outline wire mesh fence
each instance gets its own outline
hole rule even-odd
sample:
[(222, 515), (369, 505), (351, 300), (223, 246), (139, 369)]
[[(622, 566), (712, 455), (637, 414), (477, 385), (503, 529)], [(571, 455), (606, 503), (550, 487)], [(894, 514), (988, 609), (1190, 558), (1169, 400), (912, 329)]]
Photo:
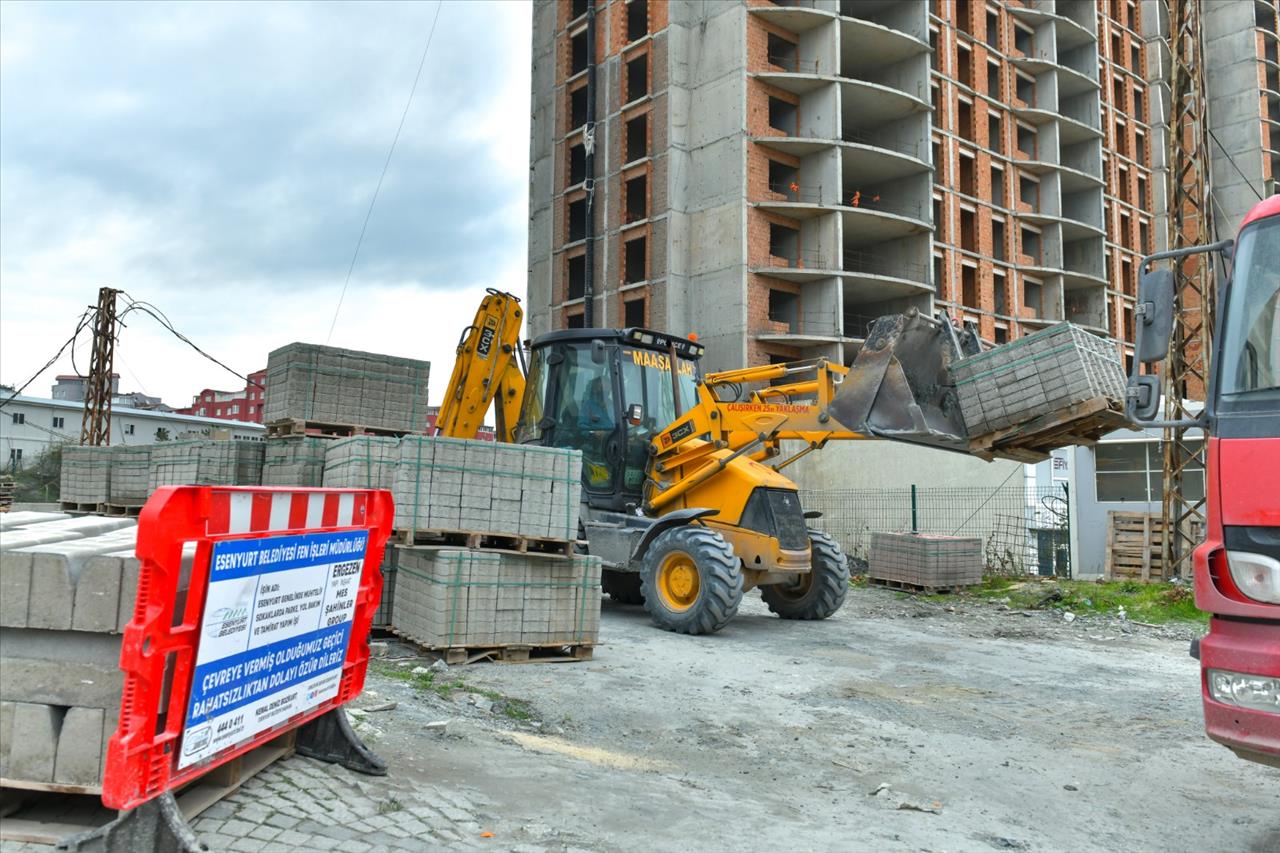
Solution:
[(960, 487), (828, 490), (803, 490), (800, 496), (805, 510), (823, 513), (812, 525), (834, 537), (852, 559), (866, 562), (872, 532), (917, 532), (926, 534), (980, 537), (983, 542), (985, 570), (988, 574), (1013, 575), (1033, 574), (1071, 577), (1069, 510), (1065, 487), (1036, 487), (1015, 484), (996, 487)]

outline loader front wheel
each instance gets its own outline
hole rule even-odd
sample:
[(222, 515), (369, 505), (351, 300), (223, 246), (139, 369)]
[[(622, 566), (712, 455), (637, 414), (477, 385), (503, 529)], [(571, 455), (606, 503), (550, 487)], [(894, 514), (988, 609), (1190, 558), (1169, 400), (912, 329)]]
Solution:
[(809, 573), (799, 575), (795, 583), (761, 586), (761, 596), (771, 612), (784, 619), (813, 620), (825, 619), (837, 612), (844, 603), (849, 586), (849, 569), (844, 553), (837, 543), (826, 534), (810, 530), (811, 568)]
[(712, 633), (722, 628), (736, 614), (744, 593), (744, 583), (738, 560), (731, 547), (719, 533), (708, 528), (691, 525), (676, 527), (663, 532), (653, 541), (644, 557), (640, 578), (645, 607), (655, 625), (666, 630), (693, 635)]
[(602, 588), (615, 602), (628, 605), (643, 604), (644, 598), (641, 588), (641, 579), (639, 573), (604, 569), (602, 573)]

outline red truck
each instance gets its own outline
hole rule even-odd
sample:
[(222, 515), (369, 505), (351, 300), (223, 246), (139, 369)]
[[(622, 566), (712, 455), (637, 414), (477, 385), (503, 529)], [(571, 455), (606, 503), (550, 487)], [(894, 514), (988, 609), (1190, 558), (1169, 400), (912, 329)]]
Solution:
[[(1128, 407), (1130, 419), (1141, 426), (1202, 428), (1207, 436), (1206, 465), (1207, 528), (1204, 542), (1193, 552), (1196, 606), (1211, 615), (1209, 634), (1192, 644), (1191, 655), (1199, 660), (1206, 734), (1243, 758), (1280, 767), (1280, 194), (1256, 205), (1242, 222), (1236, 241), (1158, 253), (1142, 260), (1138, 312), (1140, 319), (1133, 372), (1129, 382)], [(1171, 268), (1151, 269), (1151, 262), (1199, 253), (1217, 253), (1230, 263), (1230, 276), (1219, 292), (1219, 310), (1204, 410), (1198, 418), (1180, 423), (1155, 420), (1161, 403), (1158, 377), (1139, 375), (1139, 363), (1158, 364), (1167, 356), (1173, 322), (1174, 278)]]

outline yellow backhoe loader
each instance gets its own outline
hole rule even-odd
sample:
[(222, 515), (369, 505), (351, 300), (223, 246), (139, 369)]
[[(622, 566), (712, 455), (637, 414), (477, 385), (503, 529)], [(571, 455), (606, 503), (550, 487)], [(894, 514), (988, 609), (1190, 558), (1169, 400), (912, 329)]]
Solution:
[[(877, 319), (851, 367), (818, 359), (702, 375), (702, 344), (649, 329), (571, 329), (543, 334), (529, 344), (528, 364), (523, 371), (518, 298), (491, 290), (459, 342), (455, 367), (437, 423), (441, 435), (471, 438), (495, 400), (498, 440), (580, 449), (584, 459), (580, 525), (586, 549), (604, 559), (603, 587), (616, 601), (643, 603), (655, 624), (665, 629), (696, 635), (718, 631), (735, 615), (745, 591), (758, 586), (769, 609), (784, 619), (824, 619), (843, 605), (849, 577), (845, 556), (833, 539), (808, 527), (795, 484), (780, 472), (791, 462), (833, 440), (889, 439), (966, 452), (969, 447), (949, 369), (952, 360), (980, 351), (975, 331), (915, 313)], [(780, 455), (782, 440), (801, 441), (800, 452), (786, 459)]]

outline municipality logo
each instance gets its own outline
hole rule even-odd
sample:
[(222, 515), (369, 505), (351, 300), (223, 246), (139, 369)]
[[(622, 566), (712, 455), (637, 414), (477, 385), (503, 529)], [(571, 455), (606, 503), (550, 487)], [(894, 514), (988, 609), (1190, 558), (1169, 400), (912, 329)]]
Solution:
[(204, 635), (211, 638), (223, 637), (243, 631), (247, 628), (249, 617), (249, 607), (244, 605), (217, 608), (210, 612), (204, 623)]

